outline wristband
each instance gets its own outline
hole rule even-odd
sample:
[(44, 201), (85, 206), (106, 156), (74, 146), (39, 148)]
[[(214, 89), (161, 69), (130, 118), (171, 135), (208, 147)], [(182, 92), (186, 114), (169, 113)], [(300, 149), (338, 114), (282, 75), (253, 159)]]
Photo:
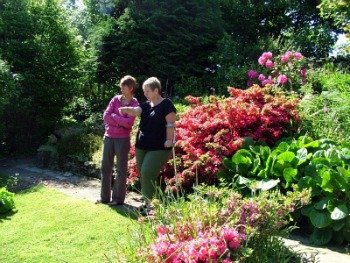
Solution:
[(175, 128), (176, 127), (175, 123), (167, 123), (166, 126), (166, 128), (173, 128), (171, 127)]

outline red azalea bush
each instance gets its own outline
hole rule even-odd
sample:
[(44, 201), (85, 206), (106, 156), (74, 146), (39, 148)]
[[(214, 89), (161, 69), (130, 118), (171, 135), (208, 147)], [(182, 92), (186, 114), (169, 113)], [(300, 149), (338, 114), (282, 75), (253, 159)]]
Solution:
[[(222, 158), (232, 156), (241, 146), (245, 137), (251, 137), (256, 141), (263, 141), (271, 145), (287, 133), (296, 128), (295, 125), (299, 123), (299, 117), (297, 111), (297, 100), (285, 97), (282, 92), (277, 92), (273, 87), (269, 86), (262, 88), (255, 85), (246, 90), (234, 88), (229, 88), (230, 97), (223, 99), (211, 96), (208, 104), (202, 104), (199, 99), (191, 96), (187, 97), (188, 101), (194, 103), (192, 108), (183, 113), (177, 123), (176, 137), (177, 141), (175, 146), (177, 175), (175, 180), (173, 162), (168, 162), (162, 174), (168, 188), (174, 188), (180, 184), (185, 189), (191, 187), (194, 182), (212, 184), (216, 182), (216, 174), (222, 167)], [(131, 183), (138, 179), (135, 165), (130, 164), (131, 175), (128, 179)]]

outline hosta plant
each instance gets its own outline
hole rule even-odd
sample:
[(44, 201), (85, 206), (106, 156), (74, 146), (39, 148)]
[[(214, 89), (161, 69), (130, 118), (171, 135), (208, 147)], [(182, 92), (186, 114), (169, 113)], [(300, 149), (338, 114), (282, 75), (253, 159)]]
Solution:
[(298, 184), (301, 189), (311, 188), (312, 203), (301, 210), (302, 215), (307, 217), (312, 228), (311, 241), (317, 244), (326, 244), (333, 238), (337, 243), (350, 242), (350, 149), (337, 145), (334, 141), (323, 139), (317, 140), (304, 136), (297, 139), (289, 138), (282, 141), (272, 148), (265, 145), (250, 145), (245, 149), (240, 149), (230, 158), (224, 158), (225, 169), (219, 173), (219, 177), (231, 183), (244, 193), (257, 191), (266, 190), (278, 187), (283, 191), (290, 190), (293, 184)]

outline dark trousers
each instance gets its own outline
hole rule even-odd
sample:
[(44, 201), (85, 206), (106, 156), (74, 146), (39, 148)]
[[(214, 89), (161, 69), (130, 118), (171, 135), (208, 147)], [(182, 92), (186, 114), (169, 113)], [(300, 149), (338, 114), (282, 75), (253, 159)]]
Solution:
[(116, 172), (116, 177), (114, 181), (112, 192), (112, 201), (122, 204), (124, 202), (126, 194), (127, 166), (128, 168), (128, 156), (130, 148), (130, 138), (110, 138), (105, 136), (103, 143), (103, 151), (101, 171), (101, 202), (110, 202), (111, 200), (112, 177), (115, 155), (117, 159)]

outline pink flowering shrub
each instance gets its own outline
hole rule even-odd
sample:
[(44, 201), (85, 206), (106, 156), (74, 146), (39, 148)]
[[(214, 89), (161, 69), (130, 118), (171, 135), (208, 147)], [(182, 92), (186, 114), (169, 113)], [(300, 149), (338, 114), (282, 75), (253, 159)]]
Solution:
[(249, 70), (247, 74), (248, 76), (247, 86), (249, 87), (254, 84), (258, 84), (263, 87), (269, 84), (278, 86), (286, 90), (291, 90), (298, 91), (301, 85), (306, 83), (307, 71), (304, 65), (304, 59), (303, 55), (299, 52), (288, 51), (283, 54), (275, 58), (271, 52), (265, 52), (259, 57), (258, 62), (263, 68), (262, 69), (264, 72), (259, 73), (254, 70)]
[[(275, 92), (272, 87), (262, 88), (256, 85), (246, 90), (229, 88), (230, 97), (223, 99), (211, 96), (208, 104), (202, 104), (199, 99), (191, 96), (186, 99), (194, 105), (183, 113), (177, 122), (176, 137), (177, 141), (175, 149), (176, 155), (177, 181), (175, 183), (173, 162), (168, 162), (162, 175), (169, 190), (175, 190), (177, 185), (181, 185), (185, 190), (191, 187), (195, 181), (211, 184), (215, 183), (217, 179), (216, 175), (223, 167), (222, 161), (224, 157), (232, 156), (241, 146), (244, 141), (244, 137), (251, 137), (256, 141), (263, 141), (271, 145), (288, 133), (298, 124), (297, 101), (286, 98), (282, 93)], [(134, 161), (130, 161), (130, 182), (134, 182), (138, 177)]]
[[(247, 253), (250, 248), (254, 249), (260, 246), (264, 247), (264, 242), (271, 242), (270, 237), (277, 234), (288, 222), (288, 214), (298, 207), (307, 203), (310, 195), (308, 191), (301, 192), (297, 191), (291, 192), (284, 196), (276, 192), (272, 193), (264, 192), (262, 196), (244, 200), (241, 195), (226, 189), (219, 189), (212, 187), (200, 186), (195, 189), (195, 193), (188, 197), (189, 201), (180, 198), (167, 204), (163, 202), (156, 205), (157, 214), (153, 221), (154, 237), (148, 246), (140, 248), (139, 255), (148, 262), (171, 263), (179, 262), (204, 263), (215, 262), (220, 263), (243, 262), (245, 257), (252, 256)], [(259, 239), (259, 244), (254, 243)]]

